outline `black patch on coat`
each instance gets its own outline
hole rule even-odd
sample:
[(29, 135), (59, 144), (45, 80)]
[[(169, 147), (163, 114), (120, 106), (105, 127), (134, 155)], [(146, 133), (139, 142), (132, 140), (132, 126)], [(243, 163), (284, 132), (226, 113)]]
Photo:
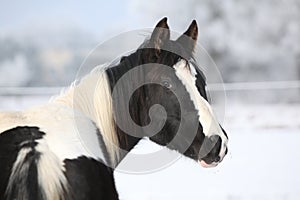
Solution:
[[(39, 152), (36, 151), (35, 148), (37, 144), (36, 140), (42, 139), (45, 133), (41, 132), (38, 127), (19, 126), (1, 133), (0, 136), (0, 178), (0, 199), (28, 199), (32, 200), (39, 199), (43, 199), (39, 189), (37, 177), (37, 168), (36, 164), (40, 156)], [(18, 154), (22, 149), (28, 149), (28, 152), (21, 166), (21, 170), (27, 170), (22, 174), (16, 174), (10, 191), (6, 192), (8, 183), (11, 175), (13, 166), (16, 161)]]
[(112, 169), (108, 167), (101, 162), (94, 159), (82, 156), (76, 159), (67, 159), (64, 161), (66, 170), (65, 175), (68, 181), (69, 187), (69, 194), (72, 194), (72, 199), (77, 200), (118, 200), (118, 194), (116, 190), (113, 175)]

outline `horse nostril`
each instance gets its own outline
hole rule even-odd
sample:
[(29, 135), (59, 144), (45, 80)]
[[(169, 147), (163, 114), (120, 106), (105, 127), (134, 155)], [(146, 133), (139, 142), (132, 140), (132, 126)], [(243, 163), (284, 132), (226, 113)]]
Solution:
[(219, 162), (221, 158), (219, 157), (221, 156), (217, 156), (214, 160), (214, 162)]
[(210, 164), (214, 162), (216, 163), (220, 162), (222, 158), (221, 158), (219, 154), (220, 154), (222, 144), (222, 140), (220, 136), (216, 135), (212, 135), (214, 136), (206, 137), (200, 149), (199, 157), (207, 163)]

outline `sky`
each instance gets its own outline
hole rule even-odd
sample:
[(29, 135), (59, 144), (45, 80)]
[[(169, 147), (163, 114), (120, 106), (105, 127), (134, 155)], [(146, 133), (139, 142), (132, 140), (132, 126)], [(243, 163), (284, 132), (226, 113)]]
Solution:
[(117, 34), (117, 33), (134, 29), (146, 28), (153, 27), (159, 19), (165, 16), (169, 16), (172, 30), (180, 30), (182, 23), (187, 27), (194, 16), (187, 11), (193, 1), (183, 1), (182, 7), (174, 6), (171, 1), (159, 2), (151, 2), (145, 4), (135, 0), (123, 1), (118, 0), (104, 1), (89, 0), (85, 1), (58, 1), (60, 0), (46, 1), (30, 0), (26, 1), (6, 0), (0, 0), (1, 5), (0, 10), (0, 24), (1, 30), (0, 34), (20, 34), (31, 33), (35, 31), (44, 31), (48, 29), (52, 31), (63, 29), (72, 28), (102, 36), (103, 34), (108, 32)]
[[(128, 6), (125, 1), (120, 1), (114, 0), (103, 3), (103, 1), (61, 1), (57, 0), (49, 1), (38, 1), (36, 0), (20, 1), (11, 0), (13, 1), (2, 1), (0, 9), (0, 22), (1, 32), (12, 33), (19, 31), (31, 32), (35, 30), (42, 29), (49, 27), (56, 29), (65, 28), (65, 25), (90, 32), (99, 34), (108, 29), (123, 30), (133, 27), (134, 18), (130, 18)], [(130, 19), (130, 21), (124, 23), (125, 19)]]

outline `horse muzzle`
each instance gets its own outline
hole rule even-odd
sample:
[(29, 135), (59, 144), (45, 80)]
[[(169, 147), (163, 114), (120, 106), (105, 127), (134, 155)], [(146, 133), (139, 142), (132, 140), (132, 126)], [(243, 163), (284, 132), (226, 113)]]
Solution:
[(222, 139), (220, 136), (216, 135), (213, 135), (209, 137), (205, 137), (204, 141), (203, 142), (199, 153), (199, 157), (198, 161), (201, 165), (203, 167), (208, 168), (217, 166), (223, 159), (227, 153), (227, 146), (223, 144)]

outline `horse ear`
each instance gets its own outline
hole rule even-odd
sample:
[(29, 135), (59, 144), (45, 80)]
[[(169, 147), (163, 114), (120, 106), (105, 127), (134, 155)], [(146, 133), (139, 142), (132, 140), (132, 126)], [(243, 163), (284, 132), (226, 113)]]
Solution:
[(198, 35), (198, 28), (196, 20), (193, 20), (189, 27), (184, 34), (180, 36), (177, 40), (185, 49), (186, 47), (188, 51), (192, 54), (194, 51), (196, 46)]
[(159, 21), (154, 29), (153, 33), (152, 34), (150, 39), (150, 43), (151, 47), (156, 48), (154, 49), (160, 50), (160, 49), (165, 42), (170, 39), (170, 32), (169, 27), (167, 23), (167, 17), (165, 17)]

